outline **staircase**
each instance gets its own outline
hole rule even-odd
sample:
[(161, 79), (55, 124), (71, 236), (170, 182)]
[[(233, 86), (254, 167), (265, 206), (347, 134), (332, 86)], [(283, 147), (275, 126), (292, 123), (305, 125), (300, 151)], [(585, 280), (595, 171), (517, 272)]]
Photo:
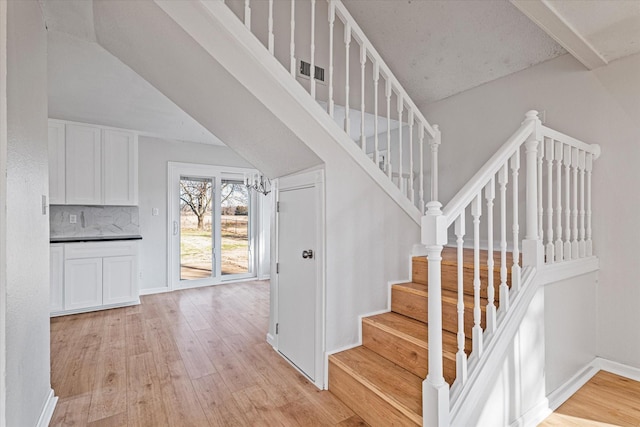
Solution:
[[(428, 342), (427, 319), (428, 296), (427, 285), (428, 266), (426, 257), (413, 257), (412, 262), (412, 282), (392, 285), (391, 311), (362, 319), (362, 345), (352, 349), (331, 355), (329, 359), (329, 390), (336, 395), (369, 424), (373, 426), (404, 425), (422, 425), (422, 379), (426, 377), (428, 370)], [(443, 350), (444, 376), (448, 383), (453, 384), (456, 377), (456, 354), (458, 350), (458, 270), (457, 249), (448, 247), (442, 252)], [(474, 268), (472, 249), (464, 249), (462, 271), (464, 279), (463, 294), (465, 317), (464, 328), (465, 336), (472, 336), (474, 296), (473, 282)], [(489, 268), (485, 265), (480, 269), (482, 314), (481, 327), (485, 329)], [(495, 288), (500, 287), (500, 253), (494, 255), (493, 279)], [(464, 338), (464, 350), (467, 355), (471, 352), (471, 339)], [(480, 251), (480, 258), (487, 261), (488, 251)], [(508, 253), (507, 265), (512, 266), (512, 256)]]

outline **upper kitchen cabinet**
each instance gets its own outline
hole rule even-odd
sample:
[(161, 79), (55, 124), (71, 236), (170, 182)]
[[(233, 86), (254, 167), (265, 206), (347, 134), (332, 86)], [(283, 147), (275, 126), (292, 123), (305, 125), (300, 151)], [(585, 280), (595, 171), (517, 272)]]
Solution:
[(96, 127), (72, 124), (66, 124), (66, 174), (66, 204), (81, 205), (103, 205), (102, 186), (101, 129)]
[(136, 135), (131, 132), (107, 129), (103, 130), (103, 176), (104, 204), (109, 205), (137, 205), (138, 201), (138, 151)]
[(50, 204), (95, 205), (138, 205), (138, 140), (135, 132), (86, 124), (49, 120), (50, 189)]
[(66, 199), (65, 190), (65, 127), (64, 123), (50, 121), (48, 126), (49, 172), (49, 194), (50, 204), (64, 204)]

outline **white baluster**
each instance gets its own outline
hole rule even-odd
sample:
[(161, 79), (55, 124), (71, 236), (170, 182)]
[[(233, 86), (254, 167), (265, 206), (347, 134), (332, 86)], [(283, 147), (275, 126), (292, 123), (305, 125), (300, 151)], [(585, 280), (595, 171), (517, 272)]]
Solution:
[(414, 178), (414, 170), (413, 141), (413, 133), (414, 117), (414, 113), (412, 109), (409, 109), (408, 113), (409, 131), (409, 198), (412, 203), (414, 203), (415, 196), (414, 193), (414, 186), (413, 182)]
[(520, 258), (519, 245), (519, 230), (518, 201), (518, 195), (519, 189), (518, 182), (518, 178), (520, 166), (520, 152), (516, 151), (510, 160), (513, 182), (512, 186), (513, 194), (513, 225), (512, 229), (513, 239), (513, 263), (511, 271), (512, 287), (517, 292), (520, 288), (520, 278), (521, 270), (519, 256)]
[(291, 4), (290, 35), (290, 71), (291, 75), (295, 78), (296, 74), (296, 69), (295, 46), (295, 0), (291, 0)]
[(378, 104), (379, 74), (379, 65), (376, 61), (373, 65), (374, 97), (374, 162), (378, 168), (380, 162), (379, 158), (379, 145), (378, 112)]
[(433, 125), (434, 135), (430, 140), (431, 154), (431, 200), (438, 200), (438, 149), (441, 142), (441, 133), (438, 125)]
[(549, 138), (545, 138), (545, 146), (547, 157), (547, 234), (546, 259), (547, 263), (553, 263), (555, 260), (555, 252), (553, 230), (553, 174), (554, 148), (554, 141)]
[(247, 29), (251, 30), (251, 15), (250, 0), (245, 0), (244, 5), (244, 23)]
[(390, 180), (392, 177), (391, 151), (391, 99), (392, 91), (390, 79), (387, 75), (385, 85), (386, 106), (387, 114), (387, 143), (386, 170), (387, 174)]
[(366, 153), (366, 146), (365, 123), (365, 74), (367, 54), (366, 53), (366, 48), (363, 41), (360, 47), (360, 54), (361, 76), (361, 129), (360, 127), (361, 135), (361, 146), (362, 150)]
[(316, 0), (311, 0), (311, 23), (310, 27), (311, 31), (310, 38), (310, 92), (311, 96), (315, 101), (316, 97), (316, 89), (315, 66), (315, 9)]
[(268, 49), (269, 51), (273, 56), (274, 52), (274, 38), (273, 27), (274, 23), (273, 16), (273, 0), (269, 0), (268, 15)]
[(344, 39), (346, 55), (345, 56), (345, 119), (344, 124), (345, 132), (350, 136), (350, 118), (349, 95), (349, 74), (350, 54), (349, 54), (351, 39), (351, 27), (349, 23), (346, 22), (344, 32)]
[(572, 191), (572, 198), (573, 202), (572, 207), (572, 229), (571, 252), (571, 259), (578, 259), (578, 210), (578, 148), (572, 148), (571, 153), (571, 160), (573, 176), (572, 181), (573, 186)]
[(480, 273), (480, 219), (482, 212), (481, 192), (477, 194), (472, 203), (471, 210), (471, 214), (473, 218), (474, 236), (474, 280), (473, 284), (474, 292), (474, 325), (472, 331), (472, 343), (473, 353), (479, 358), (483, 355), (483, 340), (481, 321), (480, 290), (481, 286)]
[(424, 127), (421, 122), (419, 125), (419, 173), (419, 206), (420, 212), (423, 212), (425, 208), (424, 201)]
[(579, 234), (578, 249), (579, 257), (581, 258), (585, 257), (586, 253), (585, 230), (585, 172), (586, 154), (584, 150), (579, 150), (578, 157), (578, 166), (580, 174), (580, 199), (579, 222)]
[(565, 229), (564, 252), (563, 256), (564, 260), (568, 260), (572, 259), (571, 250), (571, 206), (570, 201), (571, 191), (571, 176), (570, 172), (571, 162), (571, 147), (565, 144), (563, 152), (563, 160), (565, 167)]
[(543, 236), (544, 232), (543, 225), (544, 214), (543, 207), (543, 178), (542, 173), (543, 169), (544, 147), (544, 143), (540, 142), (537, 147), (537, 195), (538, 199), (537, 203), (538, 219), (538, 237), (543, 243)]
[(329, 27), (329, 66), (328, 73), (329, 71), (328, 82), (328, 98), (329, 96), (328, 105), (328, 110), (330, 117), (334, 118), (334, 93), (333, 95), (334, 87), (333, 77), (334, 71), (334, 55), (333, 51), (334, 47), (334, 34), (335, 12), (335, 5), (334, 0), (328, 0), (329, 9), (328, 13)]
[(464, 307), (464, 300), (463, 249), (465, 230), (465, 212), (464, 210), (457, 219), (455, 225), (455, 233), (457, 237), (457, 304), (458, 326), (457, 338), (458, 350), (456, 357), (456, 377), (463, 385), (467, 380), (467, 357), (465, 351)]
[(495, 177), (492, 177), (485, 188), (485, 196), (487, 204), (488, 247), (487, 268), (488, 268), (487, 283), (487, 300), (488, 298), (486, 313), (486, 327), (490, 334), (494, 333), (496, 329), (496, 308), (495, 304), (494, 273), (494, 266), (493, 247), (494, 243), (493, 226), (493, 213), (495, 194)]
[(563, 257), (564, 253), (563, 249), (562, 234), (563, 231), (562, 226), (562, 172), (563, 148), (561, 141), (555, 141), (556, 181), (556, 199), (557, 197), (556, 206), (556, 230), (555, 253), (556, 261), (560, 262), (563, 261)]
[(593, 154), (588, 153), (586, 157), (586, 163), (585, 167), (587, 175), (586, 204), (586, 251), (585, 255), (589, 257), (593, 255), (592, 230), (592, 220), (591, 197), (591, 192), (593, 160)]
[(506, 229), (507, 217), (506, 212), (507, 208), (506, 189), (508, 181), (508, 163), (505, 164), (498, 173), (498, 181), (500, 192), (500, 218), (501, 238), (500, 242), (501, 258), (501, 262), (500, 275), (501, 279), (500, 290), (500, 307), (503, 312), (509, 311), (509, 290), (507, 282), (508, 273), (506, 256), (507, 252), (507, 234)]
[(403, 145), (402, 132), (403, 124), (402, 120), (404, 105), (402, 94), (396, 94), (397, 98), (397, 108), (399, 125), (398, 128), (398, 188), (406, 194), (406, 187), (404, 186), (403, 169)]

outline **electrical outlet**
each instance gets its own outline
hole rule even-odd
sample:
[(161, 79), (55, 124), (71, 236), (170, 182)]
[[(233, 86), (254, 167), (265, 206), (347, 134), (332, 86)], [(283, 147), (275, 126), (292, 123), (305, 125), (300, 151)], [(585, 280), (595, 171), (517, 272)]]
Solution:
[(152, 208), (152, 216), (158, 216), (159, 214), (159, 209), (157, 208)]
[(77, 222), (77, 215), (72, 214), (71, 216), (70, 214), (69, 220), (70, 218), (70, 223), (72, 224), (76, 224)]

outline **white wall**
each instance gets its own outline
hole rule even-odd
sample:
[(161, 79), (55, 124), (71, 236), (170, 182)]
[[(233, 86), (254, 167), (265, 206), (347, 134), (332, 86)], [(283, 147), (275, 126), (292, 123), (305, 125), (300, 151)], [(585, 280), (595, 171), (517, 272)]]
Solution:
[(7, 231), (2, 237), (6, 244), (2, 262), (6, 268), (6, 347), (6, 419), (0, 420), (0, 424), (11, 426), (33, 426), (37, 424), (50, 392), (49, 285), (49, 216), (42, 213), (42, 195), (48, 195), (47, 96), (46, 31), (38, 1), (7, 2), (8, 17), (7, 68), (6, 215), (3, 219), (2, 229)]
[(597, 302), (596, 303), (598, 273), (595, 272), (545, 286), (545, 334), (546, 366), (545, 370), (546, 390), (547, 395), (566, 383), (573, 376), (594, 360), (596, 353), (597, 320), (595, 315)]
[[(141, 290), (168, 290), (167, 271), (167, 165), (168, 161), (242, 167), (251, 167), (248, 163), (230, 149), (226, 147), (175, 141), (139, 136), (139, 208), (140, 230), (143, 239), (141, 245), (141, 261), (140, 266), (142, 274)], [(152, 216), (152, 208), (158, 208), (160, 215)]]
[(640, 275), (640, 265), (636, 258), (639, 233), (635, 224), (640, 205), (640, 169), (636, 166), (640, 160), (640, 55), (634, 55), (593, 71), (588, 71), (569, 54), (421, 108), (431, 122), (439, 124), (442, 132), (442, 145), (440, 149), (441, 199), (445, 204), (518, 127), (528, 109), (546, 110), (546, 125), (589, 143), (599, 143), (602, 147), (602, 156), (594, 164), (593, 217), (594, 252), (600, 257), (600, 271), (597, 302), (597, 355), (640, 368), (640, 330), (636, 327), (640, 322), (640, 286), (637, 279)]

